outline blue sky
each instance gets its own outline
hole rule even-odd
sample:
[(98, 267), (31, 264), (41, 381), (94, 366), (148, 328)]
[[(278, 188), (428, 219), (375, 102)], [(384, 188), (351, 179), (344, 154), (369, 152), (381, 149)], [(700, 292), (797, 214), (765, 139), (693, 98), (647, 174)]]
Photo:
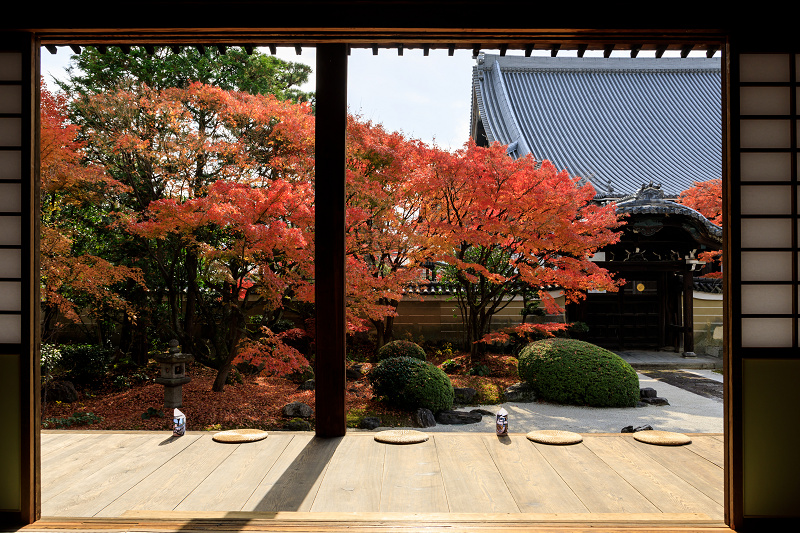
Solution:
[[(348, 105), (352, 113), (360, 114), (366, 119), (381, 123), (390, 131), (401, 131), (409, 136), (450, 149), (459, 148), (468, 139), (471, 101), (471, 75), (474, 62), (471, 50), (456, 50), (451, 58), (445, 50), (432, 50), (426, 58), (421, 49), (405, 49), (402, 57), (395, 50), (381, 49), (376, 57), (369, 49), (353, 49), (349, 58), (348, 81)], [(52, 75), (62, 77), (72, 51), (67, 47), (59, 47), (56, 56), (42, 48), (42, 72), (48, 81)], [(315, 49), (308, 47), (298, 56), (293, 48), (277, 48), (277, 56), (288, 61), (304, 62), (315, 68)], [(629, 57), (629, 52), (612, 52), (613, 57)], [(304, 89), (313, 90), (315, 83), (313, 75)], [(560, 52), (559, 56), (575, 56), (575, 52)], [(602, 56), (602, 52), (587, 52), (586, 56)], [(534, 50), (534, 54), (550, 55), (547, 51)], [(522, 55), (523, 51), (509, 51), (508, 55)], [(641, 52), (639, 57), (646, 57), (654, 53)], [(691, 56), (698, 55), (704, 56), (703, 52), (693, 52)], [(497, 53), (497, 50), (485, 50), (489, 53)], [(665, 56), (678, 54), (667, 52)]]

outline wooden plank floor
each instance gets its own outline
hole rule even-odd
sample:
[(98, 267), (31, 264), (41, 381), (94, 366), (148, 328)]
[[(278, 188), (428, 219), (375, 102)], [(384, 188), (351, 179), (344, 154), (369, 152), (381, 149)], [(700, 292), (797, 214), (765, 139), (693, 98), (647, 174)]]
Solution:
[(86, 432), (42, 431), (42, 516), (47, 517), (86, 517), (185, 516), (230, 516), (238, 512), (272, 513), (320, 516), (313, 513), (354, 513), (375, 517), (449, 513), (450, 517), (484, 514), (491, 516), (581, 517), (585, 520), (601, 517), (639, 516), (641, 520), (718, 521), (723, 519), (723, 450), (722, 435), (692, 435), (693, 443), (682, 447), (658, 447), (637, 442), (628, 434), (586, 434), (581, 445), (553, 446), (531, 443), (522, 433), (503, 438), (477, 433), (431, 433), (427, 443), (400, 446), (377, 443), (369, 432), (360, 432), (333, 439), (317, 439), (310, 433), (274, 432), (258, 443), (224, 444), (213, 442), (211, 433), (193, 432), (179, 438), (144, 432)]

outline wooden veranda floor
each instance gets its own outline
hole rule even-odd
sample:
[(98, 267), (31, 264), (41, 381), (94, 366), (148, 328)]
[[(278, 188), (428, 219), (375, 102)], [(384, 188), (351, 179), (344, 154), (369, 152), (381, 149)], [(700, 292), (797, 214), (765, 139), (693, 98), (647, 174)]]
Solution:
[[(276, 518), (341, 517), (384, 519), (428, 516), (450, 521), (474, 520), (479, 512), (488, 520), (531, 520), (628, 522), (632, 520), (719, 526), (723, 518), (723, 437), (716, 434), (693, 435), (689, 446), (663, 447), (639, 443), (628, 434), (586, 434), (581, 445), (551, 446), (532, 443), (522, 433), (503, 438), (479, 433), (431, 433), (428, 443), (400, 446), (377, 443), (369, 432), (349, 433), (343, 438), (317, 439), (311, 433), (273, 432), (263, 441), (244, 444), (215, 443), (210, 433), (192, 432), (175, 439), (167, 433), (42, 431), (42, 515), (63, 524), (67, 517), (121, 518), (134, 520), (146, 518)], [(241, 512), (274, 513), (242, 516)]]

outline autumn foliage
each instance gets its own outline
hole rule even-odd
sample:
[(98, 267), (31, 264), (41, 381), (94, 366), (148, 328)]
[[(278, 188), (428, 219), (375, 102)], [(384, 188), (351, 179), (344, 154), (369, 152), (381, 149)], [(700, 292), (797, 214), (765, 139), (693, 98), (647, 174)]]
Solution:
[[(313, 340), (314, 256), (314, 118), (309, 104), (194, 83), (178, 88), (153, 89), (144, 84), (126, 84), (70, 101), (75, 124), (66, 122), (66, 99), (43, 93), (43, 271), (46, 303), (74, 319), (87, 299), (117, 312), (116, 319), (131, 338), (179, 338), (184, 349), (219, 369), (213, 388), (221, 391), (233, 364), (248, 362), (268, 373), (283, 375), (308, 365)], [(590, 289), (616, 290), (614, 279), (588, 258), (600, 248), (617, 240), (614, 208), (593, 205), (594, 190), (545, 161), (509, 158), (503, 146), (479, 147), (470, 143), (454, 153), (422, 144), (357, 117), (348, 118), (346, 235), (348, 324), (350, 333), (375, 328), (380, 344), (392, 338), (392, 321), (405, 287), (419, 278), (420, 265), (432, 261), (447, 265), (446, 278), (456, 285), (469, 346), (477, 358), (490, 330), (492, 316), (516, 294), (536, 294), (551, 312), (557, 309), (547, 289), (558, 287), (573, 302)], [(70, 227), (81, 232), (81, 250), (71, 245)]]
[[(722, 226), (723, 222), (722, 205), (722, 179), (713, 179), (702, 182), (694, 182), (694, 186), (680, 193), (678, 201), (683, 204), (699, 212), (710, 221), (718, 226)], [(715, 251), (703, 252), (698, 256), (700, 260), (710, 263), (721, 262), (722, 253), (720, 249)], [(722, 271), (718, 271), (703, 275), (703, 277), (722, 278)]]

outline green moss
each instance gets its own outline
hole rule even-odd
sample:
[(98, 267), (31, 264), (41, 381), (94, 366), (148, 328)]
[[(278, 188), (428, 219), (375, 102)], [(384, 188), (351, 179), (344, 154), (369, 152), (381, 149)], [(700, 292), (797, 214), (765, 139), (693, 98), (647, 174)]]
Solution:
[(424, 361), (426, 361), (426, 354), (423, 348), (417, 344), (413, 342), (405, 340), (397, 340), (387, 343), (378, 350), (377, 355), (378, 361), (396, 357), (410, 357)]
[(453, 402), (453, 388), (449, 378), (442, 370), (426, 362), (410, 357), (394, 357), (380, 361), (370, 373), (369, 378), (375, 395), (390, 404), (403, 409), (427, 408), (434, 412), (451, 409)]
[(634, 407), (639, 397), (639, 381), (635, 370), (619, 356), (607, 350), (589, 343), (572, 339), (550, 338), (528, 344), (519, 354), (519, 377), (532, 385), (537, 396), (544, 400), (557, 403), (603, 407)]

